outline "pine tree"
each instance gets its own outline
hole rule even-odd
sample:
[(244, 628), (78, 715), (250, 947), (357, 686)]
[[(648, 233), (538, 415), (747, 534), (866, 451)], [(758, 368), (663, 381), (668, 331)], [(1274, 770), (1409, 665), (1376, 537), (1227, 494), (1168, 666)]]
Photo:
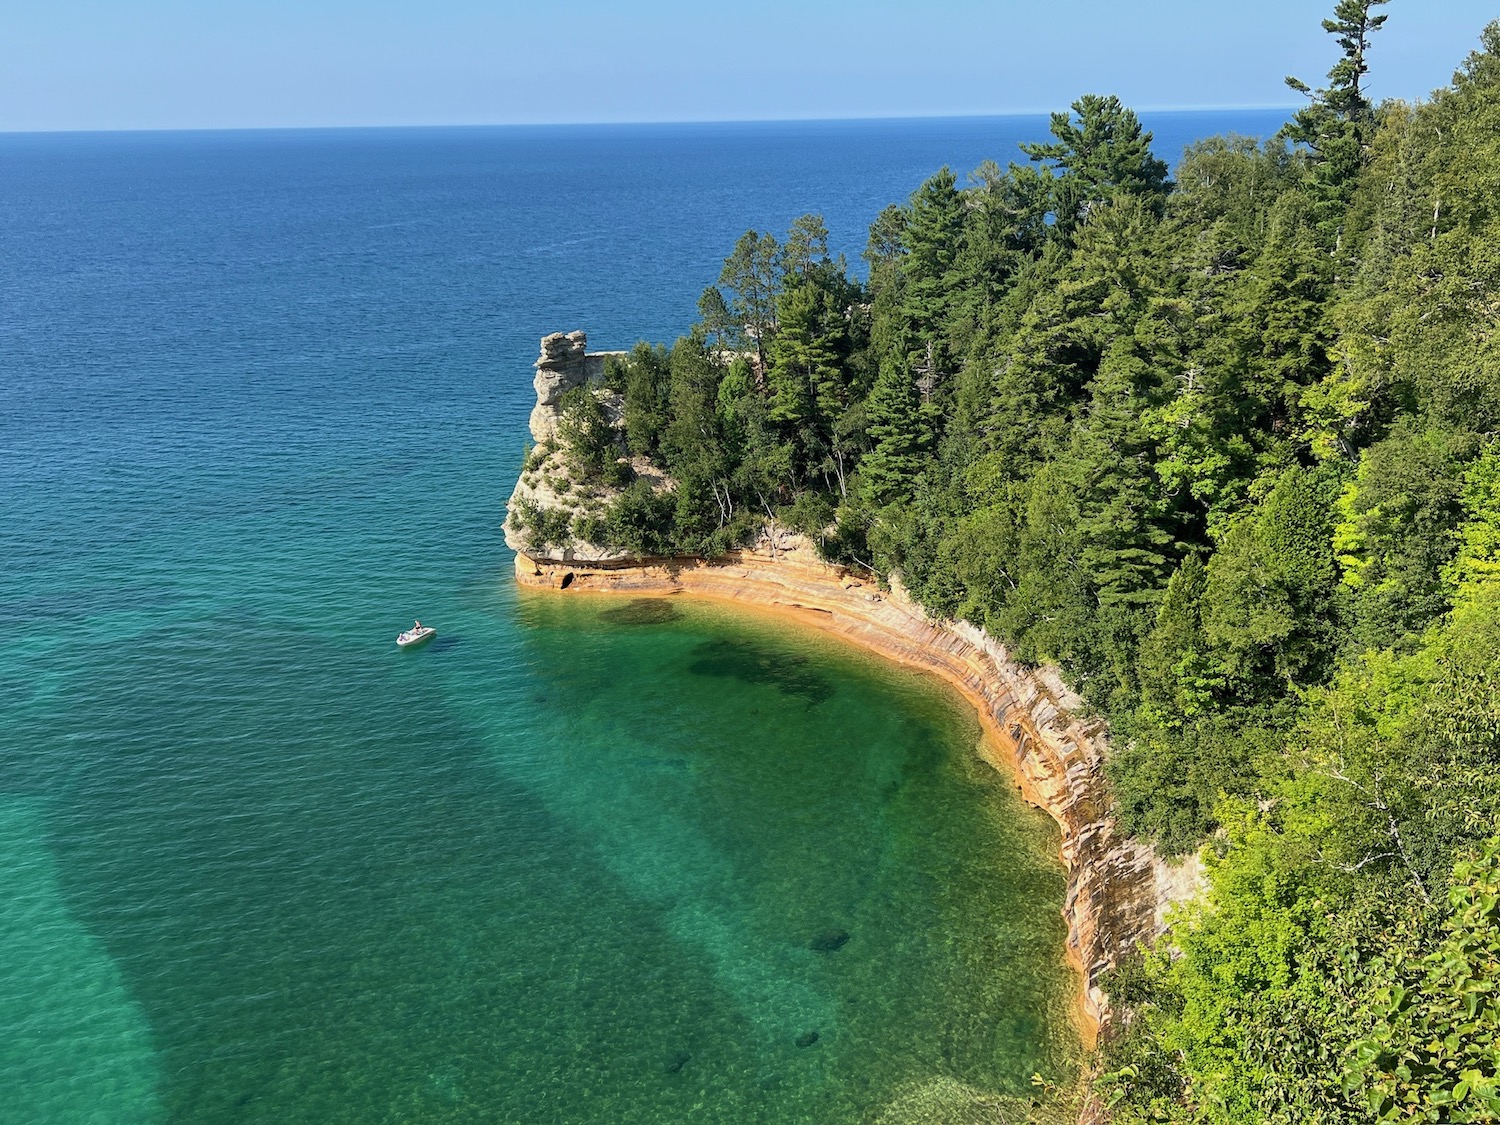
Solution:
[(904, 364), (889, 359), (882, 364), (866, 405), (873, 447), (860, 464), (869, 498), (877, 504), (884, 504), (896, 498), (910, 498), (912, 486), (922, 468), (924, 451), (930, 446), (930, 433), (922, 414), (918, 391)]
[(1329, 369), (1328, 350), (1332, 343), (1326, 320), (1333, 271), (1328, 256), (1319, 250), (1312, 224), (1314, 211), (1299, 192), (1287, 192), (1270, 208), (1270, 227), (1263, 249), (1232, 298), (1230, 336), (1244, 356), (1248, 374), (1246, 390), (1262, 411), (1254, 420), (1255, 428), (1288, 438), (1297, 435), (1302, 391), (1322, 378)]
[(828, 252), (828, 231), (821, 215), (809, 213), (801, 216), (794, 220), (782, 249), (783, 271), (786, 285), (811, 277), (818, 267), (832, 265)]
[(1170, 515), (1152, 470), (1154, 449), (1141, 421), (1149, 400), (1150, 368), (1122, 342), (1108, 356), (1094, 385), (1090, 410), (1077, 431), (1071, 457), (1079, 466), (1083, 480), (1079, 495), (1079, 530), (1083, 545), (1080, 562), (1097, 592), (1099, 606), (1154, 604), (1166, 583), (1177, 548), (1170, 526)]
[(1201, 625), (1199, 604), (1206, 585), (1206, 570), (1198, 554), (1190, 553), (1169, 580), (1152, 630), (1140, 647), (1138, 672), (1141, 688), (1141, 714), (1148, 722), (1171, 729), (1208, 711), (1213, 706), (1212, 682), (1207, 672), (1207, 644)]
[(1366, 58), (1372, 33), (1379, 30), (1389, 16), (1373, 12), (1389, 0), (1337, 0), (1333, 19), (1322, 21), (1323, 30), (1335, 36), (1344, 53), (1328, 74), (1329, 86), (1314, 91), (1304, 82), (1288, 75), (1285, 84), (1311, 100), (1282, 131), (1282, 136), (1308, 146), (1314, 157), (1309, 185), (1314, 200), (1317, 223), (1327, 245), (1335, 245), (1376, 127), (1376, 114), (1361, 85), (1369, 69)]
[(780, 292), (782, 251), (774, 236), (750, 230), (743, 234), (724, 263), (718, 283), (721, 288), (707, 290), (699, 302), (700, 313), (730, 320), (739, 337), (746, 337), (756, 352), (761, 374), (766, 370), (767, 348), (774, 332), (776, 303)]
[(964, 203), (952, 171), (945, 167), (925, 182), (912, 198), (904, 233), (906, 252), (903, 262), (904, 284), (899, 315), (906, 329), (906, 351), (902, 357), (914, 374), (924, 402), (943, 395), (957, 367), (950, 339), (951, 321), (959, 286), (956, 268), (964, 234)]
[(842, 405), (842, 374), (838, 363), (841, 319), (828, 308), (830, 295), (812, 280), (803, 280), (784, 290), (778, 302), (778, 333), (770, 349), (767, 382), (770, 395), (770, 416), (774, 422), (798, 425), (810, 421), (827, 429)]
[(1098, 206), (1120, 194), (1144, 197), (1160, 208), (1170, 187), (1167, 164), (1151, 155), (1152, 133), (1142, 131), (1138, 117), (1114, 96), (1086, 95), (1071, 105), (1079, 120), (1075, 126), (1070, 113), (1051, 114), (1052, 143), (1030, 143), (1019, 146), (1035, 162), (1050, 162), (1056, 175), (1051, 189), (1055, 236), (1067, 242)]

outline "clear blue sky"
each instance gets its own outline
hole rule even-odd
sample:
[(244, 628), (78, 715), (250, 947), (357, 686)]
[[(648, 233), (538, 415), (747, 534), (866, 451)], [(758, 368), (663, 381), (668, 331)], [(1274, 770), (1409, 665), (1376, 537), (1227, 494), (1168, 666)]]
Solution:
[[(1116, 93), (1135, 108), (1290, 105), (1296, 100), (1281, 82), (1289, 72), (1319, 84), (1338, 48), (1319, 26), (1334, 0), (774, 0), (555, 0), (525, 4), (504, 0), (8, 0), (0, 11), (0, 130), (711, 120), (983, 114), (1059, 109), (1083, 92)], [(1392, 0), (1372, 57), (1371, 91), (1377, 96), (1420, 97), (1446, 81), (1500, 7), (1491, 0)]]

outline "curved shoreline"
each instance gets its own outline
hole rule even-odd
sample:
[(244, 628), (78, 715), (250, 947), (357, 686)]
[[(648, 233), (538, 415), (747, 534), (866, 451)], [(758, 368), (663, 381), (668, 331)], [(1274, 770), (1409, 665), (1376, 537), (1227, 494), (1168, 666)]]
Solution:
[(899, 589), (883, 593), (841, 567), (824, 563), (806, 546), (789, 539), (771, 539), (715, 559), (679, 558), (618, 562), (566, 561), (516, 554), (516, 581), (528, 587), (651, 595), (685, 593), (745, 607), (786, 613), (903, 665), (935, 673), (953, 686), (975, 707), (986, 735), (981, 748), (986, 761), (1014, 778), (1026, 800), (1050, 814), (1061, 830), (1061, 856), (1068, 877), (1063, 913), (1068, 927), (1067, 954), (1081, 975), (1080, 1032), (1090, 1048), (1117, 1017), (1098, 981), (1124, 956), (1160, 934), (1167, 906), (1192, 894), (1200, 879), (1195, 861), (1169, 866), (1145, 844), (1125, 838), (1110, 816), (1103, 772), (1104, 739), (1099, 725), (1074, 716), (1079, 701), (1050, 670), (1025, 669), (983, 631), (965, 623), (934, 621)]

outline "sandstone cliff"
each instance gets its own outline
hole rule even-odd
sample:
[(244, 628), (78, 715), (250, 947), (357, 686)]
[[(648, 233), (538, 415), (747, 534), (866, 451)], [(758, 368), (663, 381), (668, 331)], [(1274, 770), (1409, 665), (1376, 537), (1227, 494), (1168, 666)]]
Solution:
[(602, 381), (605, 361), (609, 356), (624, 353), (612, 352), (589, 353), (586, 349), (587, 339), (583, 330), (569, 333), (554, 333), (541, 339), (541, 354), (535, 364), (536, 373), (533, 382), (537, 395), (537, 402), (532, 411), (529, 424), (533, 441), (539, 446), (555, 443), (562, 400), (569, 390), (591, 384), (597, 385)]
[[(507, 546), (540, 559), (599, 562), (628, 560), (630, 555), (589, 541), (572, 530), (581, 522), (577, 517), (600, 516), (619, 490), (575, 480), (559, 445), (559, 428), (565, 395), (578, 388), (587, 388), (598, 398), (613, 426), (620, 427), (622, 405), (619, 394), (602, 388), (606, 359), (621, 352), (588, 352), (585, 332), (577, 331), (544, 336), (533, 382), (537, 397), (528, 425), (534, 445), (510, 499), (504, 529)], [(560, 518), (555, 539), (539, 535), (525, 517), (536, 512), (552, 513)], [(659, 490), (670, 486), (647, 462), (633, 462), (631, 471)]]

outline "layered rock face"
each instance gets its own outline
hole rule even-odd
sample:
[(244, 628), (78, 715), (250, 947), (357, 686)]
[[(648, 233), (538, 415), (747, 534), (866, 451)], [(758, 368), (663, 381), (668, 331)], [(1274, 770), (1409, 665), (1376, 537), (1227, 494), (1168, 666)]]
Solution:
[(617, 352), (587, 353), (587, 334), (581, 330), (568, 333), (553, 333), (541, 339), (541, 355), (535, 365), (534, 385), (537, 395), (537, 402), (531, 414), (529, 424), (533, 441), (540, 445), (555, 441), (562, 400), (569, 390), (592, 383), (596, 384), (602, 379), (605, 359), (611, 355), (625, 354)]
[(666, 559), (584, 566), (516, 555), (516, 574), (521, 584), (554, 589), (649, 594), (687, 592), (744, 605), (784, 611), (899, 662), (936, 673), (957, 687), (976, 707), (988, 734), (983, 750), (990, 762), (1014, 777), (1026, 798), (1049, 813), (1062, 830), (1061, 854), (1069, 876), (1065, 904), (1069, 952), (1083, 975), (1086, 1032), (1107, 1031), (1115, 1015), (1099, 983), (1101, 976), (1140, 944), (1155, 940), (1170, 902), (1195, 893), (1201, 877), (1194, 859), (1175, 866), (1164, 863), (1149, 847), (1124, 837), (1111, 818), (1103, 773), (1104, 738), (1098, 725), (1075, 717), (1079, 702), (1052, 672), (1025, 668), (1012, 659), (1001, 644), (969, 624), (933, 620), (898, 588), (885, 593), (859, 575), (821, 561), (803, 540), (783, 534), (717, 559)]
[[(576, 486), (561, 450), (557, 446), (563, 399), (574, 388), (591, 387), (611, 425), (620, 428), (623, 402), (617, 393), (599, 388), (607, 358), (624, 352), (588, 352), (585, 332), (577, 331), (544, 336), (533, 382), (538, 398), (528, 421), (535, 446), (509, 500), (504, 539), (511, 549), (554, 560), (620, 561), (630, 556), (570, 535), (564, 544), (537, 545), (511, 518), (523, 506), (576, 515), (598, 513), (618, 492), (602, 486)], [(667, 488), (667, 483), (644, 462), (638, 472), (656, 487)]]

